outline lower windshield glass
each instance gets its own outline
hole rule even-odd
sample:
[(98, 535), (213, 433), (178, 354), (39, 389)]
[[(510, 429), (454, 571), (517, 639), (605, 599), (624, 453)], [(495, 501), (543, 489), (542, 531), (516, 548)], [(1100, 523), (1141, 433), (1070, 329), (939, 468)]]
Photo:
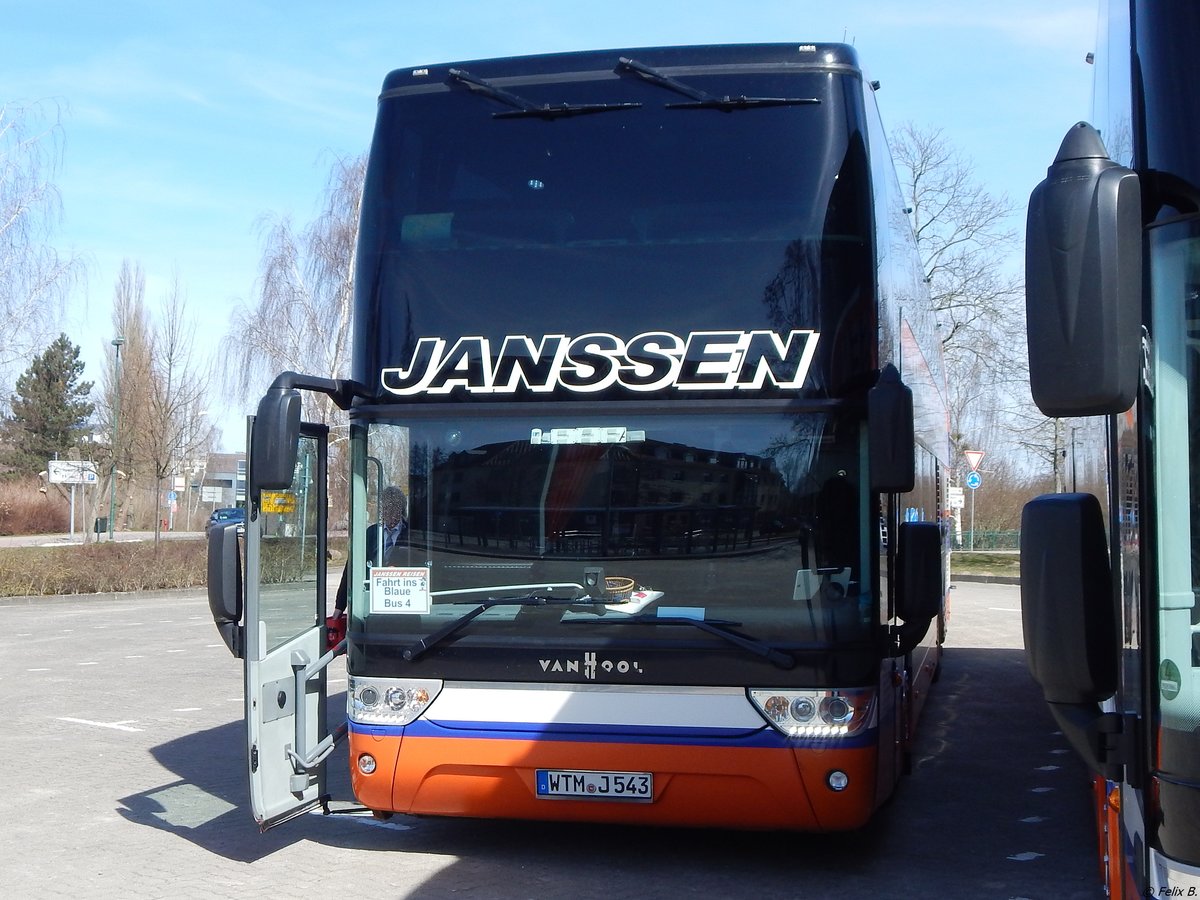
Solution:
[[(480, 605), (515, 597), (520, 603), (497, 603), (453, 635), (453, 642), (467, 645), (474, 639), (524, 642), (602, 634), (608, 639), (708, 640), (692, 628), (622, 629), (637, 617), (705, 619), (778, 646), (863, 639), (874, 617), (863, 536), (865, 515), (861, 431), (854, 417), (840, 412), (590, 416), (489, 417), (473, 410), (456, 419), (416, 419), (404, 425), (376, 422), (369, 427), (368, 504), (373, 523), (365, 532), (369, 592), (354, 606), (370, 634), (425, 636)], [(601, 628), (566, 631), (566, 624)]]

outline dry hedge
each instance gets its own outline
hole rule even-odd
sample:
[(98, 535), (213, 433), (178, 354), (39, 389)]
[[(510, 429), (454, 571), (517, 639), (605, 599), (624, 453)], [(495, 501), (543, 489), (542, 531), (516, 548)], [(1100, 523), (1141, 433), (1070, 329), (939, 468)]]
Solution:
[[(203, 540), (174, 539), (160, 542), (157, 548), (150, 542), (123, 541), (49, 547), (27, 547), (0, 549), (0, 596), (33, 596), (124, 592), (178, 588), (203, 587), (207, 582), (207, 542)], [(261, 567), (263, 583), (290, 581), (298, 570), (299, 541), (294, 540), (268, 540), (263, 543)], [(346, 558), (346, 538), (337, 536), (330, 538), (327, 548), (331, 566), (337, 565)], [(306, 559), (311, 563), (315, 549), (315, 540), (310, 538), (305, 544)]]
[[(6, 478), (0, 480), (0, 535), (61, 533), (67, 531), (69, 526), (69, 505), (60, 485), (53, 485), (45, 492), (39, 490), (39, 483), (34, 479), (20, 479)], [(84, 505), (81, 501), (77, 514)]]
[(204, 541), (174, 540), (161, 542), (156, 548), (152, 543), (119, 542), (57, 547), (25, 547), (0, 550), (0, 596), (25, 596), (122, 592), (199, 586), (206, 583), (206, 545)]

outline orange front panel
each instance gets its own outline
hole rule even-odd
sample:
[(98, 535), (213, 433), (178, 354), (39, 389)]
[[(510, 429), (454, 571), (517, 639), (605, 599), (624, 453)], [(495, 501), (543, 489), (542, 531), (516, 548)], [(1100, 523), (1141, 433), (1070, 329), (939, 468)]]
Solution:
[(1099, 840), (1100, 872), (1108, 896), (1113, 900), (1134, 900), (1144, 894), (1138, 890), (1133, 868), (1132, 849), (1122, 826), (1121, 803), (1121, 788), (1099, 776), (1093, 776), (1093, 791)]
[[(514, 740), (478, 738), (380, 737), (351, 733), (352, 782), (356, 796), (369, 808), (415, 814), (769, 829), (838, 830), (859, 827), (867, 821), (875, 806), (876, 749), (872, 747), (845, 749), (730, 748), (714, 746)], [(654, 775), (654, 799), (652, 803), (602, 800), (538, 799), (535, 793), (536, 768), (650, 772)], [(843, 792), (833, 792), (825, 779), (834, 768), (847, 773), (850, 785)], [(377, 770), (369, 776), (359, 773), (355, 760), (366, 751), (377, 760)]]

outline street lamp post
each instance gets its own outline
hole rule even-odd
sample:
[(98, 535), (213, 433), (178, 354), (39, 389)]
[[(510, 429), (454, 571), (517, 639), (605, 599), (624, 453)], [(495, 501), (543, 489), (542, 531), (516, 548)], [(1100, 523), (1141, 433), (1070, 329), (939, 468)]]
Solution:
[(114, 530), (116, 510), (116, 501), (115, 492), (117, 476), (117, 462), (118, 428), (120, 409), (120, 348), (124, 342), (124, 338), (119, 336), (110, 341), (115, 349), (114, 402), (114, 414), (112, 432), (112, 468), (110, 484), (110, 506), (108, 522), (108, 536), (110, 542), (114, 540)]

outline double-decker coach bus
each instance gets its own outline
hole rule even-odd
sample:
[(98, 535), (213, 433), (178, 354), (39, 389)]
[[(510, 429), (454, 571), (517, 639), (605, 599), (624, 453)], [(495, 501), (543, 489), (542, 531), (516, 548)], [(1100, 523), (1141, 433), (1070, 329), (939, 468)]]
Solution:
[[(905, 768), (919, 712), (939, 667), (946, 603), (945, 477), (949, 448), (940, 342), (871, 84), (848, 45), (783, 44), (596, 51), (416, 67), (392, 72), (384, 82), (364, 192), (357, 256), (352, 379), (281, 374), (262, 401), (252, 428), (244, 567), (234, 531), (210, 537), (210, 600), (223, 636), (246, 661), (246, 714), (253, 813), (264, 828), (322, 801), (329, 751), (347, 733), (354, 795), (377, 812), (702, 826), (828, 830), (860, 827), (889, 796)], [(324, 649), (328, 429), (299, 423), (300, 391), (325, 391), (348, 415), (335, 440), (350, 458), (347, 637), (331, 652)], [(349, 679), (346, 725), (328, 732), (324, 715), (325, 666), (344, 649)]]
[(1030, 665), (1064, 731), (1093, 770), (1103, 876), (1110, 897), (1200, 897), (1200, 514), (1200, 102), (1195, 47), (1200, 38), (1200, 5), (1156, 0), (1115, 0), (1102, 5), (1096, 54), (1094, 127), (1082, 122), (1071, 128), (1046, 179), (1031, 196), (1027, 248), (1027, 295), (1032, 396), (1048, 416), (1106, 416), (1108, 492), (1049, 495), (1027, 505), (1022, 530), (1022, 586), (1025, 635)]

